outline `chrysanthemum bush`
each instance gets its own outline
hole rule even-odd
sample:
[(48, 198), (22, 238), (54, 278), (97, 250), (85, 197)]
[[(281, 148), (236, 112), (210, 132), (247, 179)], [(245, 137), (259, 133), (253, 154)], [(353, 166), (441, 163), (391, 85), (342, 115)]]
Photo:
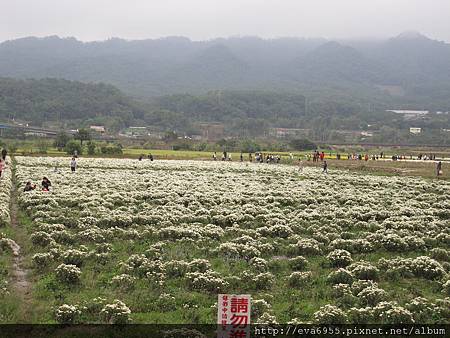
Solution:
[(214, 293), (220, 293), (225, 291), (228, 285), (228, 283), (223, 279), (219, 277), (219, 274), (212, 271), (207, 271), (205, 272), (197, 272), (187, 273), (186, 276), (187, 283), (192, 290), (196, 290), (209, 292)]
[(311, 282), (312, 278), (312, 273), (308, 271), (309, 272), (293, 272), (289, 277), (289, 285), (293, 287), (300, 287), (304, 286), (310, 282)]
[(327, 256), (327, 258), (330, 262), (331, 266), (336, 267), (345, 267), (352, 263), (352, 260), (351, 253), (345, 250), (337, 249), (330, 252)]
[(81, 314), (81, 312), (78, 306), (74, 305), (71, 305), (65, 304), (58, 307), (55, 312), (55, 318), (58, 323), (65, 324), (72, 324), (77, 323)]
[(35, 268), (38, 270), (43, 270), (51, 264), (54, 260), (54, 256), (50, 253), (37, 253), (32, 256), (32, 260)]
[(314, 313), (313, 322), (320, 324), (345, 324), (347, 321), (347, 316), (344, 311), (337, 307), (329, 304), (322, 307), (316, 312)]
[(9, 295), (8, 282), (7, 280), (2, 280), (0, 277), (0, 298), (6, 295)]
[(308, 263), (307, 259), (305, 257), (301, 256), (296, 256), (298, 257), (291, 258), (289, 261), (289, 265), (291, 269), (295, 271), (299, 271), (303, 270), (307, 267)]
[(115, 300), (112, 304), (106, 304), (101, 311), (100, 314), (104, 322), (111, 324), (126, 324), (132, 321), (130, 317), (131, 311), (126, 305), (126, 304), (119, 300)]
[(7, 156), (6, 160), (8, 164), (6, 165), (6, 169), (4, 169), (0, 178), (0, 227), (8, 225), (10, 222), (10, 215), (9, 208), (11, 192), (12, 184), (12, 174), (11, 169), (10, 158)]
[(81, 271), (76, 265), (64, 264), (60, 264), (55, 270), (55, 274), (57, 279), (61, 282), (67, 284), (75, 284), (79, 282), (80, 280)]
[(383, 258), (379, 260), (378, 264), (386, 273), (388, 275), (394, 276), (395, 279), (397, 276), (406, 277), (421, 277), (427, 279), (433, 280), (442, 278), (446, 276), (446, 272), (442, 266), (439, 262), (427, 256), (421, 256), (413, 259), (409, 258), (400, 258), (387, 260)]
[(112, 278), (111, 283), (114, 287), (119, 288), (125, 290), (129, 290), (134, 288), (134, 285), (136, 278), (127, 274), (120, 274), (122, 275), (115, 276)]
[(377, 280), (379, 275), (379, 269), (371, 264), (365, 261), (361, 261), (353, 263), (351, 265), (347, 267), (347, 270), (351, 272), (353, 276), (357, 279), (364, 280)]
[[(254, 298), (252, 320), (265, 322), (312, 321), (359, 323), (406, 322), (411, 318), (416, 322), (445, 322), (448, 318), (441, 305), (448, 293), (449, 253), (450, 236), (448, 231), (450, 183), (443, 180), (429, 182), (418, 178), (374, 176), (331, 170), (327, 178), (314, 168), (307, 168), (300, 174), (289, 166), (212, 162), (178, 161), (142, 161), (119, 159), (78, 159), (78, 171), (73, 175), (68, 168), (67, 158), (18, 157), (17, 180), (23, 184), (29, 180), (37, 183), (46, 175), (52, 182), (53, 189), (49, 194), (38, 190), (26, 193), (19, 189), (19, 204), (29, 219), (30, 255), (38, 279), (37, 290), (48, 307), (76, 304), (79, 298), (102, 298), (97, 305), (79, 302), (80, 315), (73, 311), (75, 320), (92, 322), (117, 320), (112, 309), (125, 309), (118, 303), (111, 302), (116, 298), (138, 314), (135, 321), (161, 321), (161, 316), (155, 312), (171, 312), (169, 318), (177, 322), (212, 323), (216, 314), (211, 309), (219, 292), (250, 293)], [(425, 299), (413, 303), (413, 294), (427, 295)], [(431, 316), (427, 304), (435, 304)], [(398, 304), (385, 303), (394, 298)], [(420, 320), (416, 315), (416, 310), (423, 314)]]

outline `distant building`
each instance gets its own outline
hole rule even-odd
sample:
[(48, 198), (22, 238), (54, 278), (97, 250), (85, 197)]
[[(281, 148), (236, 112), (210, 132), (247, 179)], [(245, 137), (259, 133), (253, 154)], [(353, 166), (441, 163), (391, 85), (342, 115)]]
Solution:
[(309, 130), (308, 129), (288, 128), (271, 128), (269, 131), (269, 136), (277, 138), (287, 138), (292, 137), (303, 136), (307, 135), (307, 134)]
[(106, 131), (105, 127), (103, 126), (99, 126), (94, 125), (90, 126), (90, 129), (96, 132), (101, 133), (105, 133)]
[(429, 114), (429, 111), (425, 111), (407, 110), (387, 110), (387, 112), (391, 112), (402, 115), (405, 120), (410, 120), (422, 118)]
[(373, 137), (373, 132), (366, 131), (362, 131), (361, 134), (361, 136), (368, 137)]
[(47, 137), (47, 134), (38, 132), (25, 132), (24, 135), (27, 136), (43, 137)]
[(130, 135), (133, 136), (147, 136), (148, 134), (148, 132), (147, 127), (129, 127), (128, 130)]
[(163, 139), (165, 135), (165, 133), (156, 131), (149, 131), (147, 135), (149, 138), (156, 139)]
[(421, 132), (421, 128), (417, 128), (411, 127), (410, 129), (410, 133), (415, 134), (420, 134)]

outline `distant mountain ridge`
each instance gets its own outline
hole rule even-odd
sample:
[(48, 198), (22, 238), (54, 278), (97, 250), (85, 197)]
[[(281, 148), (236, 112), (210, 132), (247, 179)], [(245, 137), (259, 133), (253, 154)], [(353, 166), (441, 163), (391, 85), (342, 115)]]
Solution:
[[(72, 38), (60, 38), (56, 36), (44, 38), (26, 38), (0, 43), (0, 76), (18, 78), (43, 78), (52, 77), (85, 82), (102, 82), (114, 85), (130, 95), (146, 98), (177, 93), (191, 93), (196, 94), (212, 90), (244, 90), (262, 89), (292, 91), (303, 91), (310, 88), (342, 88), (350, 91), (363, 89), (368, 93), (379, 96), (381, 88), (399, 87), (407, 103), (419, 96), (425, 99), (432, 96), (436, 99), (435, 91), (440, 93), (437, 100), (444, 100), (445, 93), (450, 93), (450, 44), (430, 39), (416, 32), (405, 32), (396, 37), (383, 41), (332, 41), (321, 39), (282, 38), (266, 40), (254, 37), (223, 38), (200, 42), (181, 37), (174, 37), (152, 40), (129, 41), (115, 38), (106, 41), (85, 43)], [(390, 93), (381, 91), (384, 96)]]

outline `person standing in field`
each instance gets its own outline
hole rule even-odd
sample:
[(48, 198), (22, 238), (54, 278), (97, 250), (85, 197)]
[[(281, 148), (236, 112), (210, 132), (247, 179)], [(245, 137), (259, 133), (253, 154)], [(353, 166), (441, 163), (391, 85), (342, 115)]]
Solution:
[(71, 172), (75, 172), (77, 167), (77, 163), (75, 157), (73, 157), (70, 163), (71, 171)]
[(0, 158), (0, 178), (2, 177), (2, 173), (6, 166), (6, 161), (2, 158)]
[(55, 161), (54, 164), (54, 172), (56, 173), (60, 173), (59, 169), (58, 168), (58, 161)]
[(323, 173), (327, 174), (328, 172), (327, 167), (328, 169), (327, 161), (325, 160), (323, 164), (323, 169), (322, 173)]
[(244, 161), (243, 154), (241, 151), (240, 156), (240, 162), (243, 162)]
[(1, 155), (1, 159), (6, 162), (7, 151), (6, 149), (2, 149)]
[(436, 168), (436, 172), (437, 176), (438, 177), (442, 175), (442, 163), (440, 160), (437, 164)]
[(215, 151), (213, 154), (213, 160), (216, 161), (217, 161), (217, 155)]
[(303, 172), (303, 163), (301, 157), (299, 157), (298, 162), (298, 170), (299, 172)]

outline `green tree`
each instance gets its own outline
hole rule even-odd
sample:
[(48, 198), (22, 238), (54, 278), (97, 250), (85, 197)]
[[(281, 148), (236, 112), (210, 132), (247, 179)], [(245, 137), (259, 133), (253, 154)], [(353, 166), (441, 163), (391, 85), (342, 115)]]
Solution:
[(86, 129), (82, 128), (83, 129), (79, 129), (77, 133), (75, 135), (75, 139), (80, 140), (81, 147), (83, 145), (83, 141), (89, 141), (91, 140), (91, 136), (90, 132)]
[(65, 132), (61, 132), (59, 133), (58, 133), (55, 140), (54, 141), (54, 146), (60, 151), (65, 148), (66, 144), (69, 142), (70, 138)]
[(94, 155), (96, 150), (96, 146), (95, 142), (90, 141), (87, 143), (88, 155)]
[(240, 149), (242, 152), (253, 153), (258, 151), (261, 150), (261, 146), (257, 143), (255, 141), (248, 139), (246, 139), (241, 142)]
[(66, 145), (64, 149), (65, 150), (67, 154), (72, 155), (75, 153), (75, 150), (79, 156), (82, 152), (82, 148), (80, 144), (73, 140), (70, 140)]
[(122, 148), (123, 147), (119, 144), (106, 144), (108, 145), (101, 146), (100, 150), (102, 154), (119, 155), (123, 153)]

